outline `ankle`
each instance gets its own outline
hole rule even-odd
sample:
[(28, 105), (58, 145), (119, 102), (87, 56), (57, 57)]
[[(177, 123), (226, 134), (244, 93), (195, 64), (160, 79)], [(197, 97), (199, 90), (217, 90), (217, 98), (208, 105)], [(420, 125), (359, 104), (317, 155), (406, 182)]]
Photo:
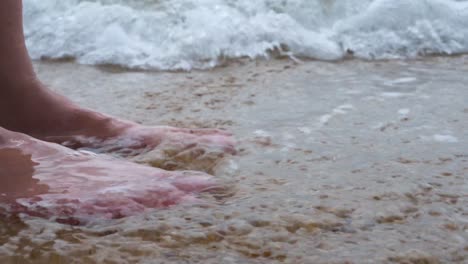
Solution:
[(25, 80), (13, 82), (0, 82), (1, 87), (0, 94), (0, 126), (12, 131), (20, 132), (30, 134), (39, 133), (44, 130), (51, 130), (60, 129), (68, 124), (67, 123), (74, 120), (80, 112), (79, 108), (65, 98), (47, 89), (36, 79)]
[(42, 139), (50, 137), (70, 136), (79, 135), (105, 138), (115, 136), (127, 128), (135, 124), (130, 122), (126, 122), (89, 110), (79, 107), (64, 97), (55, 93), (44, 86), (36, 79), (30, 79), (32, 80), (13, 83), (0, 83), (0, 116), (0, 127), (13, 131), (27, 134)]
[(0, 126), (0, 146), (4, 145), (6, 142), (6, 137), (2, 131), (3, 130)]
[(2, 127), (0, 127), (0, 146), (4, 146), (8, 144), (7, 143), (11, 142), (12, 139), (18, 138), (19, 134), (20, 135), (22, 134), (12, 132), (12, 131), (7, 130)]

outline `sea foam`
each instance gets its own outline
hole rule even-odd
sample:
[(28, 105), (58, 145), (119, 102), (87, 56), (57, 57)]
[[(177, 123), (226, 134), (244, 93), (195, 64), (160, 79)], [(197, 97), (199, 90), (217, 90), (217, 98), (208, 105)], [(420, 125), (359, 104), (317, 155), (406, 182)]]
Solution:
[(84, 64), (110, 64), (139, 69), (182, 70), (213, 68), (229, 59), (246, 57), (251, 58), (281, 56), (300, 57), (324, 60), (338, 60), (348, 57), (371, 59), (409, 58), (434, 54), (459, 54), (468, 52), (468, 2), (449, 0), (260, 0), (145, 0), (135, 1), (109, 0), (91, 1), (69, 0), (24, 0), (24, 17), (27, 45), (32, 58), (73, 58)]

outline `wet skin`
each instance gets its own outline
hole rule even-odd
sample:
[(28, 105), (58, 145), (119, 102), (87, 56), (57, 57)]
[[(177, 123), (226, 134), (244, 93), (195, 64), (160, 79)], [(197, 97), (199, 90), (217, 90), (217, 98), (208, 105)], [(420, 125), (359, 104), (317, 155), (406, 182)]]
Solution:
[[(171, 159), (177, 160), (178, 165), (169, 169), (184, 169), (184, 163), (190, 163), (194, 160), (213, 162), (228, 153), (235, 154), (234, 141), (230, 134), (219, 130), (196, 130), (167, 127), (149, 127), (112, 117), (77, 106), (66, 98), (48, 89), (37, 78), (26, 49), (22, 21), (22, 0), (2, 0), (0, 4), (0, 78), (0, 186), (2, 201), (13, 201), (18, 207), (30, 212), (48, 217), (85, 217), (91, 215), (99, 215), (107, 217), (119, 217), (150, 208), (167, 206), (186, 200), (194, 199), (193, 193), (211, 188), (215, 185), (210, 176), (200, 172), (170, 172), (104, 156), (75, 151), (70, 148), (91, 150), (100, 153), (108, 153), (126, 157), (133, 157), (144, 154), (152, 154), (139, 161), (162, 167), (168, 167), (164, 160)], [(48, 142), (63, 144), (68, 148)]]
[(44, 142), (25, 135), (0, 129), (0, 137), (4, 140), (0, 145), (0, 178), (2, 182), (0, 189), (0, 201), (9, 202), (14, 205), (11, 211), (24, 212), (29, 214), (71, 222), (81, 221), (91, 218), (118, 218), (142, 212), (149, 208), (156, 208), (167, 207), (181, 202), (196, 201), (196, 193), (212, 190), (218, 187), (212, 176), (200, 172), (186, 171), (170, 172), (96, 154), (72, 150), (56, 144)]

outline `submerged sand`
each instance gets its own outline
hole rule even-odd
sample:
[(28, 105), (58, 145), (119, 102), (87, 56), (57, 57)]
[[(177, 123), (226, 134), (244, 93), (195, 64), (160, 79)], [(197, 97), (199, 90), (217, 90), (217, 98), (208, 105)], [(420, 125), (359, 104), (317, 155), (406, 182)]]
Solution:
[[(352, 61), (333, 63), (313, 61), (301, 63), (282, 61), (240, 62), (210, 71), (173, 73), (163, 72), (132, 72), (106, 67), (79, 66), (73, 63), (36, 62), (35, 66), (44, 82), (84, 106), (149, 125), (171, 125), (187, 127), (216, 127), (234, 132), (239, 142), (239, 155), (207, 167), (224, 184), (231, 187), (229, 192), (203, 195), (207, 205), (179, 205), (166, 210), (154, 210), (142, 215), (80, 227), (72, 227), (32, 217), (2, 219), (0, 223), (0, 259), (2, 263), (296, 263), (467, 263), (468, 254), (468, 57), (445, 58), (440, 57), (414, 61), (364, 62)], [(196, 163), (188, 169), (201, 169)]]

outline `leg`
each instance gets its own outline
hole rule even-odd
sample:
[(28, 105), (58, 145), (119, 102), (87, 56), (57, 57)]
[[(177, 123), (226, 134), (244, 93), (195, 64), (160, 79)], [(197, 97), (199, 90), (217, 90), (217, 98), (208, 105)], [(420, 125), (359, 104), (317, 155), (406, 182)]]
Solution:
[(184, 201), (196, 200), (193, 194), (202, 191), (216, 187), (212, 177), (203, 173), (186, 171), (174, 172), (169, 172), (103, 156), (75, 151), (56, 144), (44, 142), (19, 133), (13, 132), (0, 128), (0, 166), (0, 202), (6, 202), (13, 207), (9, 210), (23, 212), (44, 217), (53, 217), (61, 221), (72, 223), (78, 219), (85, 220), (90, 217), (94, 219), (123, 217), (150, 208), (166, 207)]
[[(110, 136), (115, 135), (118, 131), (111, 132), (109, 127), (123, 129), (128, 124), (112, 124), (111, 118), (78, 107), (65, 98), (54, 93), (43, 86), (37, 79), (27, 52), (23, 35), (22, 14), (22, 4), (20, 0), (5, 0), (0, 2), (0, 59), (0, 105), (0, 126), (13, 130), (43, 137), (50, 135), (62, 135), (66, 133), (73, 134), (77, 133), (90, 136), (94, 133)], [(93, 128), (88, 131), (82, 128), (86, 126)]]
[(145, 127), (131, 122), (118, 119), (79, 107), (67, 99), (51, 91), (42, 85), (36, 76), (26, 50), (22, 27), (22, 13), (21, 0), (1, 0), (0, 5), (0, 59), (0, 114), (0, 126), (10, 130), (25, 133), (40, 139), (67, 145), (74, 148), (90, 148), (102, 152), (111, 152), (125, 156), (142, 154), (157, 149), (157, 158), (145, 158), (155, 165), (162, 164), (161, 157), (166, 158), (180, 156), (179, 161), (183, 162), (197, 160), (204, 160), (208, 153), (215, 153), (209, 159), (234, 152), (234, 144), (230, 134), (217, 130), (198, 130), (180, 129), (169, 127)]

